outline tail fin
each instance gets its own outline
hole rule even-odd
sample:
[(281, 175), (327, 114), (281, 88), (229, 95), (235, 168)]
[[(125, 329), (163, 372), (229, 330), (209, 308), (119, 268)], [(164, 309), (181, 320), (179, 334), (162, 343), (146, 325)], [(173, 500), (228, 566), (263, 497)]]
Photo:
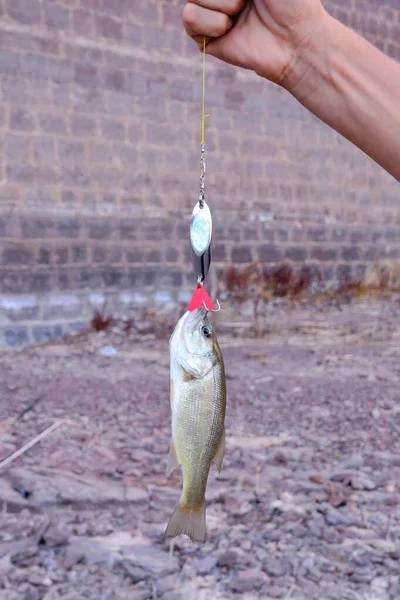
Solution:
[(205, 505), (196, 510), (190, 509), (191, 510), (186, 509), (180, 505), (178, 505), (173, 514), (166, 529), (165, 536), (168, 538), (173, 538), (181, 534), (187, 534), (193, 542), (198, 545), (203, 544), (205, 540), (206, 530)]

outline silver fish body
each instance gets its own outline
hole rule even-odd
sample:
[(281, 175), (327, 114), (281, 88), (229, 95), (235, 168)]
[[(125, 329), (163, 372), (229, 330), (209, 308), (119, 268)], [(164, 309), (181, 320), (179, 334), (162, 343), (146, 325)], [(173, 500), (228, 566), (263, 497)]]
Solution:
[(171, 391), (172, 437), (167, 470), (167, 476), (178, 465), (182, 465), (183, 479), (183, 489), (179, 504), (172, 517), (166, 530), (166, 537), (174, 537), (182, 533), (186, 534), (196, 543), (203, 543), (205, 539), (205, 496), (210, 467), (213, 460), (221, 470), (225, 444), (225, 433), (224, 428), (226, 397), (225, 373), (223, 359), (208, 311), (201, 308), (188, 312), (180, 319), (170, 340), (171, 370)]

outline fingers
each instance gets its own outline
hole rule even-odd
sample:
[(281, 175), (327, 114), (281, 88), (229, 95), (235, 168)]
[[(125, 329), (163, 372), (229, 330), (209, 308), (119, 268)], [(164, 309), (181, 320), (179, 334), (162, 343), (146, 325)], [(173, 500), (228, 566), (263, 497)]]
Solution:
[(201, 7), (213, 10), (231, 16), (238, 14), (243, 8), (245, 4), (245, 0), (188, 0), (189, 3), (193, 3), (198, 5)]
[[(193, 37), (197, 41), (204, 36), (208, 38), (214, 38), (222, 36), (232, 27), (233, 23), (230, 17), (226, 14), (189, 2), (183, 9), (183, 20), (185, 28), (189, 36)], [(215, 5), (221, 2), (221, 0), (215, 0)], [(212, 3), (214, 0), (206, 0), (207, 3)]]

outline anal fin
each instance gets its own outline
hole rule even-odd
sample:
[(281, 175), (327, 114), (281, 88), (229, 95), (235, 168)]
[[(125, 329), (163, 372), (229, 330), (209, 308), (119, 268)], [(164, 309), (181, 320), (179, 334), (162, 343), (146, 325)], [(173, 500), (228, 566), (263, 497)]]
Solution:
[(176, 450), (175, 445), (172, 439), (171, 438), (170, 448), (167, 466), (166, 471), (166, 477), (168, 477), (172, 472), (175, 468), (179, 466), (179, 461)]
[(221, 471), (224, 456), (225, 450), (225, 430), (224, 428), (221, 438), (217, 451), (213, 460), (213, 461), (216, 465), (219, 472)]

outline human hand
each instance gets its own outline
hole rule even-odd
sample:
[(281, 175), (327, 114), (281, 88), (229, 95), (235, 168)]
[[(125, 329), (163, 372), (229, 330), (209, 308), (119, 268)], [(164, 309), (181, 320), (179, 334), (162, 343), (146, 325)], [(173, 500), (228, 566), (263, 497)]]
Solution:
[(248, 69), (254, 70), (257, 74), (288, 88), (296, 85), (296, 65), (301, 62), (302, 51), (321, 29), (326, 14), (319, 0), (188, 0), (183, 11), (183, 21), (187, 32), (202, 49), (204, 36), (206, 37), (207, 53), (228, 63)]

